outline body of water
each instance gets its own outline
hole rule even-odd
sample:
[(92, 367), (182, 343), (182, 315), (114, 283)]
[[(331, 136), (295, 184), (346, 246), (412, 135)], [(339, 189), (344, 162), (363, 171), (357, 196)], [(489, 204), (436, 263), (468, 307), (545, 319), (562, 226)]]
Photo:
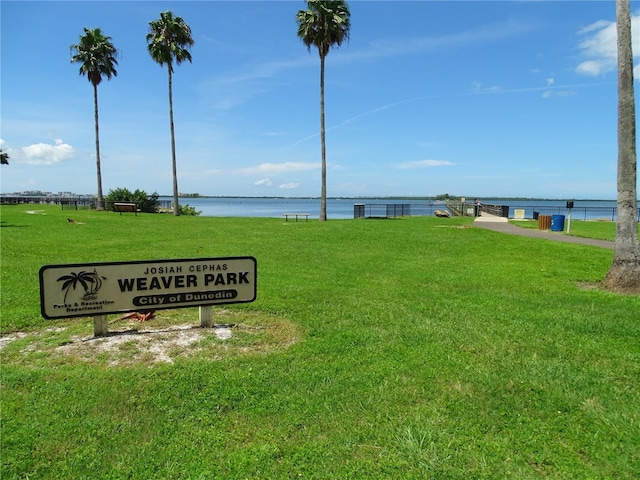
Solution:
[[(320, 207), (320, 199), (314, 198), (273, 198), (231, 197), (199, 197), (195, 198), (181, 198), (180, 203), (192, 206), (204, 216), (237, 217), (266, 217), (283, 218), (284, 213), (300, 213), (309, 214), (311, 219), (319, 217)], [(354, 203), (409, 203), (409, 201), (394, 201), (363, 199), (327, 199), (327, 218), (332, 219), (343, 219), (354, 218)], [(160, 200), (172, 201), (172, 197), (160, 197)]]
[[(187, 204), (202, 212), (201, 216), (238, 217), (265, 217), (282, 218), (284, 213), (301, 213), (310, 214), (310, 218), (318, 219), (320, 208), (320, 198), (279, 198), (227, 197), (197, 197), (180, 199), (181, 204)], [(354, 204), (378, 205), (397, 204), (411, 204), (411, 215), (433, 215), (433, 210), (443, 208), (444, 203), (430, 200), (405, 199), (363, 198), (345, 198), (335, 199), (329, 198), (327, 202), (327, 218), (332, 219), (354, 219)], [(513, 217), (515, 209), (524, 209), (526, 218), (532, 218), (534, 210), (544, 214), (566, 214), (566, 200), (524, 200), (480, 199), (485, 204), (505, 205), (510, 207), (510, 216)], [(616, 207), (616, 200), (590, 200), (586, 201), (574, 201), (574, 212), (577, 216), (586, 209), (612, 209)], [(159, 197), (162, 202), (171, 202), (172, 197)], [(474, 199), (467, 199), (469, 203)]]

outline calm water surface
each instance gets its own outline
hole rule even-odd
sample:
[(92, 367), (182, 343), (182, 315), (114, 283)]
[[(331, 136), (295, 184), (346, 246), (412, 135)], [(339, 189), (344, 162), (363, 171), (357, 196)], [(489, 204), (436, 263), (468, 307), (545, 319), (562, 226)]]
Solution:
[[(320, 198), (258, 198), (236, 197), (199, 197), (197, 198), (181, 198), (180, 202), (195, 207), (204, 216), (235, 217), (268, 217), (281, 218), (284, 213), (309, 213), (311, 218), (318, 218), (320, 207)], [(354, 204), (411, 204), (412, 213), (418, 214), (432, 214), (432, 209), (441, 208), (442, 203), (424, 200), (407, 199), (358, 198), (354, 199), (342, 198), (340, 199), (327, 199), (327, 218), (332, 219), (354, 219)], [(512, 217), (514, 208), (521, 208), (525, 210), (527, 218), (531, 216), (532, 211), (536, 208), (558, 208), (558, 213), (562, 214), (567, 202), (563, 200), (516, 200), (480, 199), (484, 203), (489, 204), (506, 205), (510, 207)], [(605, 201), (574, 201), (574, 208), (616, 207), (616, 201), (607, 200)], [(160, 200), (171, 201), (171, 197), (160, 197)], [(474, 200), (468, 199), (469, 203)]]

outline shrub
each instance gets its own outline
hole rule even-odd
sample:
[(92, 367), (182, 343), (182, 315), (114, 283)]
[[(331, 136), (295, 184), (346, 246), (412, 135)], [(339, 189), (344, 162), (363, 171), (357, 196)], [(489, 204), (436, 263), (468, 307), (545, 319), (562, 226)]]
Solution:
[(113, 202), (133, 202), (137, 204), (140, 211), (150, 213), (158, 213), (158, 202), (159, 195), (155, 192), (149, 196), (144, 190), (136, 189), (133, 193), (126, 188), (117, 188), (114, 190), (110, 190), (105, 199), (110, 208), (113, 210)]
[(179, 204), (180, 215), (191, 216), (197, 216), (201, 214), (203, 212), (195, 210), (195, 207), (188, 205)]

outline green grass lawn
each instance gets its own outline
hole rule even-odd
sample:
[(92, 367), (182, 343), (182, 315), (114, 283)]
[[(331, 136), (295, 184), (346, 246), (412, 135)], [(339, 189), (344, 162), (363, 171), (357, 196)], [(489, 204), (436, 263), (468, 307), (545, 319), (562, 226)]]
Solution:
[[(155, 214), (132, 215), (87, 211), (68, 212), (52, 206), (1, 206), (1, 332), (16, 339), (1, 349), (1, 478), (254, 479), (304, 478), (309, 479), (494, 479), (499, 478), (638, 479), (640, 470), (640, 298), (607, 293), (595, 288), (613, 261), (611, 250), (500, 234), (471, 226), (472, 219), (421, 217), (387, 220), (354, 220), (295, 222), (266, 218), (177, 217)], [(254, 303), (215, 307), (217, 314), (239, 326), (229, 340), (207, 335), (191, 346), (176, 347), (173, 363), (156, 361), (127, 342), (114, 354), (92, 349), (92, 319), (45, 320), (40, 317), (38, 271), (45, 264), (232, 256), (254, 256), (258, 263), (258, 297)], [(158, 311), (158, 316), (140, 329), (199, 322), (197, 309)], [(572, 231), (598, 229), (573, 222)], [(84, 352), (64, 350), (73, 344), (87, 347)], [(82, 224), (66, 223), (68, 215)]]

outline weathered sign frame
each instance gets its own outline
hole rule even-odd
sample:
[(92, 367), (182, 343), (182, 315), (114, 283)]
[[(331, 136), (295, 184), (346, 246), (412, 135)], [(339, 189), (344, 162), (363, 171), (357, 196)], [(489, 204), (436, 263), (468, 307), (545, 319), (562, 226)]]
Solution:
[(257, 260), (252, 256), (226, 257), (116, 262), (85, 263), (53, 265), (45, 265), (39, 270), (41, 315), (47, 319), (94, 316), (94, 332), (96, 336), (107, 335), (106, 315), (138, 311), (199, 307), (201, 326), (211, 327), (212, 305), (253, 302), (257, 295)]

